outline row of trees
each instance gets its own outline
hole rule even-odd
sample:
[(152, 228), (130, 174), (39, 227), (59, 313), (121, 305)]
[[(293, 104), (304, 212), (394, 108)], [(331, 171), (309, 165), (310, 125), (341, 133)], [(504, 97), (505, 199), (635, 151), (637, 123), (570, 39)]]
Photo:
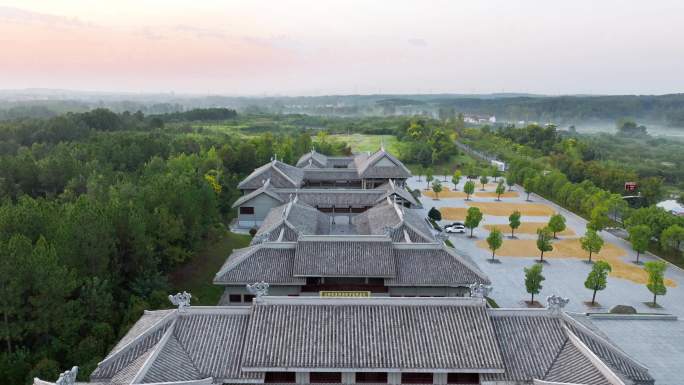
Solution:
[[(652, 306), (657, 306), (657, 295), (666, 295), (667, 289), (664, 283), (664, 273), (666, 269), (666, 262), (658, 261), (649, 261), (644, 264), (644, 269), (648, 275), (647, 288), (653, 295)], [(607, 285), (607, 276), (612, 270), (611, 265), (605, 261), (599, 260), (594, 263), (584, 283), (585, 288), (592, 290), (592, 298), (590, 303), (593, 307), (595, 304), (597, 292), (606, 289)], [(540, 292), (543, 287), (542, 284), (545, 279), (543, 272), (543, 263), (536, 263), (533, 265), (524, 269), (524, 281), (527, 293), (531, 295), (530, 304), (534, 304), (534, 296)]]

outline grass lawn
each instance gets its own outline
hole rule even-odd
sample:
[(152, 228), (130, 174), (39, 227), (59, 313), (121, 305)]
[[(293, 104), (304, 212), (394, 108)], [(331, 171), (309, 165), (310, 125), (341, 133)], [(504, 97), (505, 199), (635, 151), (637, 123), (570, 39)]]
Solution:
[(216, 305), (218, 302), (223, 292), (223, 288), (212, 284), (212, 280), (233, 249), (247, 247), (251, 239), (249, 235), (238, 234), (227, 232), (225, 236), (217, 240), (213, 243), (207, 245), (205, 249), (199, 252), (190, 260), (169, 275), (169, 279), (173, 292), (188, 291), (193, 295), (192, 305)]
[[(336, 134), (328, 136), (330, 137), (348, 143), (351, 147), (353, 152), (374, 152), (378, 150), (383, 143), (385, 148), (385, 149), (394, 155), (398, 155), (399, 150), (398, 147), (398, 139), (392, 135), (376, 135), (354, 134), (351, 135)], [(311, 138), (315, 140), (315, 136)]]

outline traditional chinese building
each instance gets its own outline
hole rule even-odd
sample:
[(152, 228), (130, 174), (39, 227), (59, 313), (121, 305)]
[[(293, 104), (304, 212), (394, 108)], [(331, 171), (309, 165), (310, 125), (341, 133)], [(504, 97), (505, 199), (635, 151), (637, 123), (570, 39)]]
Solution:
[(214, 283), (225, 288), (219, 305), (250, 303), (254, 296), (244, 288), (247, 283), (263, 281), (269, 282), (272, 295), (327, 295), (331, 292), (348, 295), (426, 297), (462, 296), (468, 293), (470, 285), (489, 283), (488, 277), (467, 257), (459, 254), (436, 239), (419, 210), (407, 208), (386, 197), (384, 201), (353, 217), (348, 225), (335, 225), (328, 215), (296, 199), (270, 210), (249, 247), (233, 251), (214, 278)]
[(476, 290), (476, 297), (460, 298), (300, 298), (258, 296), (250, 306), (212, 307), (188, 307), (181, 300), (179, 309), (147, 311), (95, 369), (90, 378), (92, 383), (104, 385), (151, 384), (181, 385), (240, 384), (478, 384), (498, 385), (531, 384), (637, 385), (654, 383), (649, 371), (587, 325), (561, 310), (566, 301), (557, 297), (549, 297), (549, 307), (545, 309), (489, 309)]
[(341, 216), (349, 218), (370, 208), (388, 197), (408, 207), (415, 207), (419, 204), (405, 188), (405, 180), (411, 176), (410, 171), (396, 158), (382, 148), (373, 154), (366, 153), (358, 154), (352, 157), (328, 157), (313, 151), (302, 156), (295, 167), (274, 159), (269, 163), (256, 169), (237, 186), (244, 194), (232, 206), (238, 209), (238, 227), (259, 227), (270, 210), (289, 201), (292, 196), (297, 196), (300, 201), (332, 216)]

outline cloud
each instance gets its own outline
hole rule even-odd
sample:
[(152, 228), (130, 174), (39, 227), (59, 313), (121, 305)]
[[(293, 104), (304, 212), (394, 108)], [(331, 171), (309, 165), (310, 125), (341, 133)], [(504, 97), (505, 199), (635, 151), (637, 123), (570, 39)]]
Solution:
[(428, 44), (426, 40), (419, 38), (410, 38), (409, 40), (408, 38), (408, 43), (414, 46), (421, 47), (426, 47)]
[(93, 27), (92, 24), (84, 22), (79, 19), (74, 17), (72, 18), (58, 15), (36, 12), (14, 7), (0, 6), (0, 22), (8, 22), (28, 24), (41, 24), (53, 27)]

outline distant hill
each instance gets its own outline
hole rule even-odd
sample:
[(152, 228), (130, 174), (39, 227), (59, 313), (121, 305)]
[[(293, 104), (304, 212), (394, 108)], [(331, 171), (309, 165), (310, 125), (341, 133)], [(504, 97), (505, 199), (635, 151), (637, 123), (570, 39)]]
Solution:
[(214, 95), (152, 94), (86, 92), (63, 90), (31, 89), (27, 90), (0, 90), (0, 119), (4, 120), (25, 117), (45, 117), (69, 111), (79, 112), (90, 109), (104, 107), (117, 111), (141, 111), (147, 114), (169, 113), (189, 110), (195, 108), (231, 108), (242, 112), (299, 113), (322, 115), (351, 116), (426, 114), (437, 117), (444, 109), (457, 113), (496, 116), (497, 121), (517, 122), (521, 121), (552, 122), (562, 125), (580, 124), (588, 122), (613, 122), (624, 117), (629, 117), (641, 123), (684, 128), (684, 94), (654, 95), (580, 95), (552, 96), (515, 93), (475, 94), (405, 94), (337, 95), (315, 96), (268, 96), (258, 97)]

